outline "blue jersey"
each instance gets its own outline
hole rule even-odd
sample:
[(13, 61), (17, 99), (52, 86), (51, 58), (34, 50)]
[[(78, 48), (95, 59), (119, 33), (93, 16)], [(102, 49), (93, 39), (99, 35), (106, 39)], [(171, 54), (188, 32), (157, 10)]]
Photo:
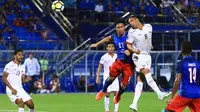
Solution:
[(125, 32), (125, 34), (121, 37), (120, 38), (117, 34), (113, 34), (111, 37), (113, 42), (114, 42), (115, 48), (117, 52), (117, 59), (130, 63), (132, 63), (132, 58), (131, 57), (133, 56), (128, 56), (124, 53), (125, 51), (126, 49), (127, 51), (127, 43), (126, 45), (127, 34), (129, 33)]
[(200, 98), (200, 63), (195, 59), (191, 56), (185, 56), (183, 60), (178, 62), (176, 69), (176, 73), (178, 74), (178, 73), (182, 74), (182, 76), (180, 84), (180, 95), (187, 98)]

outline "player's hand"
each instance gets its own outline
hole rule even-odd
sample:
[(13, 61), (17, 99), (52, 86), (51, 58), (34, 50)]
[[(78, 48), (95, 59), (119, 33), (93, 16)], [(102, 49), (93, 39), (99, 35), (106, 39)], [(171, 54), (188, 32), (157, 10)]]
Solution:
[(168, 105), (174, 100), (170, 98), (171, 99), (169, 99), (166, 101), (167, 105)]
[(139, 53), (141, 52), (138, 48), (135, 53), (137, 54), (141, 54)]
[(11, 89), (12, 94), (15, 95), (17, 94), (17, 91), (15, 89)]
[(125, 53), (128, 57), (130, 55), (130, 51), (129, 50), (125, 50), (124, 54)]
[(98, 75), (96, 78), (96, 83), (99, 84), (100, 84), (100, 79)]
[(29, 75), (27, 78), (27, 81), (31, 81), (32, 79), (31, 75), (30, 77)]
[(93, 48), (98, 46), (98, 44), (94, 43), (96, 44), (91, 44), (91, 46), (89, 47)]

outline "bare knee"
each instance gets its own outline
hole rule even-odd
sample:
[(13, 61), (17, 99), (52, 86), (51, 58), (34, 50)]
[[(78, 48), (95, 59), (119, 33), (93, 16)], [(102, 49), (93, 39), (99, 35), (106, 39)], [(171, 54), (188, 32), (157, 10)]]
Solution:
[(108, 99), (110, 97), (110, 93), (106, 93), (105, 97), (106, 96)]
[(142, 73), (145, 75), (151, 71), (149, 69), (145, 69), (141, 71), (143, 72)]
[(126, 89), (127, 85), (127, 84), (120, 83), (122, 84), (120, 85), (122, 89)]
[(34, 104), (32, 100), (29, 100), (24, 103), (28, 106), (29, 109), (34, 109)]
[(16, 103), (20, 108), (24, 108), (24, 103), (22, 99), (18, 99), (17, 98)]

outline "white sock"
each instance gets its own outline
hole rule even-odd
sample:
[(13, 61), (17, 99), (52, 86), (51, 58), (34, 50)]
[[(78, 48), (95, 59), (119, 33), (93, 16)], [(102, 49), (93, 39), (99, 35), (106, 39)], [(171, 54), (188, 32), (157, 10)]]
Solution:
[(19, 107), (18, 112), (24, 112), (24, 108), (20, 108)]
[(158, 96), (161, 92), (157, 85), (153, 79), (151, 75), (151, 73), (147, 73), (145, 76), (146, 80), (148, 84), (157, 94)]
[(110, 98), (108, 97), (109, 98), (105, 97), (104, 100), (105, 111), (109, 111), (109, 106)]
[(135, 106), (136, 108), (137, 106), (137, 104), (142, 92), (143, 88), (143, 82), (137, 82), (135, 89), (134, 100), (133, 98), (133, 103)]
[(29, 109), (29, 112), (34, 112), (34, 109)]
[[(119, 103), (115, 104), (114, 105), (114, 112), (118, 112), (119, 104)], [(114, 97), (115, 99), (115, 96)]]

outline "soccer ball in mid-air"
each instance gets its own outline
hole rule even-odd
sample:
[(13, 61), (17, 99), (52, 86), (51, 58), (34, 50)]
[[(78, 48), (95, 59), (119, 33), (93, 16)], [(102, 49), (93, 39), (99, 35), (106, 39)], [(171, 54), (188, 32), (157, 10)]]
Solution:
[(52, 10), (58, 12), (65, 10), (64, 9), (64, 3), (63, 2), (59, 0), (55, 0), (52, 4)]

